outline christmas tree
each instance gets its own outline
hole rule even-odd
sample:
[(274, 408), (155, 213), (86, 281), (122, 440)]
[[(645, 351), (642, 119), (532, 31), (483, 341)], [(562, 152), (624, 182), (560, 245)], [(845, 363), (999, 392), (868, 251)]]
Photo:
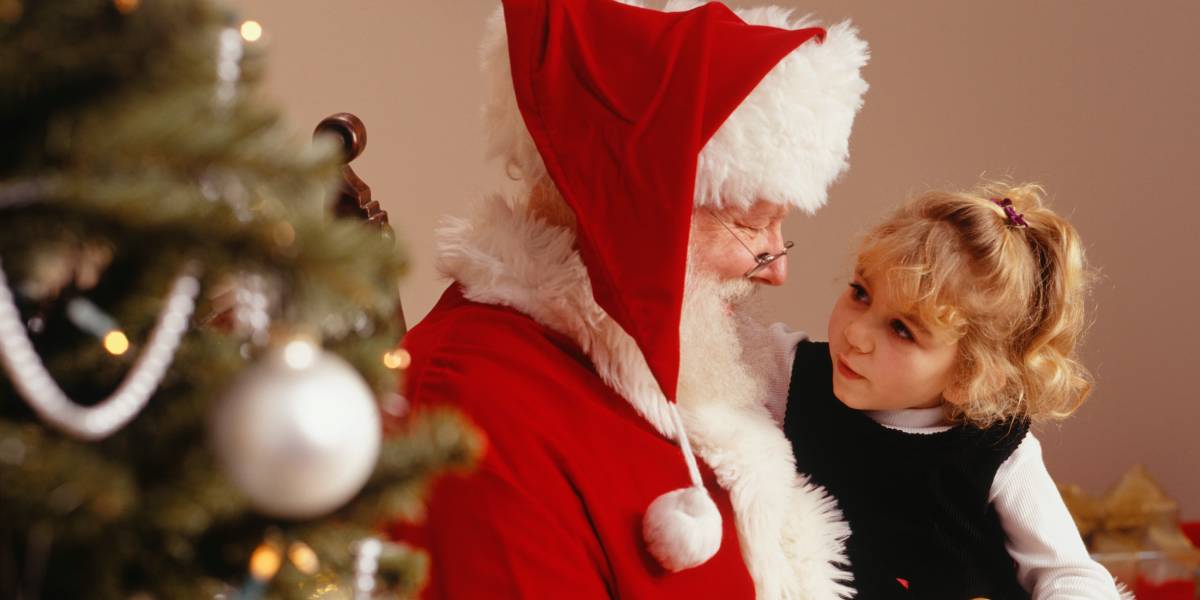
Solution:
[(333, 218), (329, 200), (338, 178), (339, 144), (332, 140), (305, 141), (284, 126), (276, 109), (255, 95), (263, 64), (255, 27), (202, 0), (0, 0), (0, 363), (0, 598), (403, 597), (417, 589), (427, 567), (420, 552), (377, 539), (381, 523), (420, 516), (422, 488), (434, 472), (467, 467), (479, 451), (479, 438), (452, 413), (408, 414), (397, 383), (407, 358), (398, 345), (397, 284), (406, 264), (390, 237), (358, 220)]

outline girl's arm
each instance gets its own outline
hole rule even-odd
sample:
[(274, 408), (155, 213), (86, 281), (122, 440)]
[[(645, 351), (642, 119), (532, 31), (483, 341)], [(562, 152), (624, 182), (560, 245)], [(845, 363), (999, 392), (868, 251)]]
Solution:
[(1040, 443), (1030, 432), (1010, 457), (998, 470), (991, 489), (991, 500), (997, 510), (1003, 527), (1008, 537), (1007, 551), (1017, 563), (1019, 581), (1035, 600), (1044, 598), (1093, 600), (1122, 598), (1112, 577), (1102, 565), (1091, 559), (1063, 501), (1043, 462)]

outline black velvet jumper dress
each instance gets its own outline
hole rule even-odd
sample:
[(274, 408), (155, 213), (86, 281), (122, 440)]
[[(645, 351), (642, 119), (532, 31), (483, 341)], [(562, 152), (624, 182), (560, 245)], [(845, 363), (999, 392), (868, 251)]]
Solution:
[(845, 405), (832, 394), (832, 364), (827, 343), (801, 341), (795, 356), (784, 427), (793, 447), (798, 469), (833, 494), (852, 531), (846, 547), (860, 600), (899, 598), (967, 599), (981, 597), (994, 600), (1029, 597), (1017, 580), (1016, 565), (1005, 548), (1006, 536), (988, 496), (998, 467), (1012, 454), (1028, 431), (1028, 421), (1017, 421), (987, 428), (959, 425), (941, 433), (925, 434), (903, 432), (878, 424), (867, 415)]

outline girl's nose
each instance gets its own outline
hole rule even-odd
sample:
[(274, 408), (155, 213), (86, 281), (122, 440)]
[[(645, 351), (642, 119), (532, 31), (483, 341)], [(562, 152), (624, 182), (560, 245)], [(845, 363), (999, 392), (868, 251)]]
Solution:
[(854, 350), (861, 353), (868, 353), (873, 349), (873, 345), (869, 331), (864, 318), (860, 317), (853, 320), (848, 323), (845, 329), (844, 334), (847, 341)]

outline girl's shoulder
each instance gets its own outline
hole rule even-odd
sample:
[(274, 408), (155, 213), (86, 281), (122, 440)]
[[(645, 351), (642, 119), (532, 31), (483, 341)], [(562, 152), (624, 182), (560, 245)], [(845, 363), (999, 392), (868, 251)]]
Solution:
[(805, 331), (793, 330), (786, 323), (776, 322), (762, 329), (759, 340), (750, 339), (746, 353), (762, 377), (764, 403), (772, 416), (778, 423), (782, 423), (786, 411), (793, 370), (798, 349), (812, 343)]

